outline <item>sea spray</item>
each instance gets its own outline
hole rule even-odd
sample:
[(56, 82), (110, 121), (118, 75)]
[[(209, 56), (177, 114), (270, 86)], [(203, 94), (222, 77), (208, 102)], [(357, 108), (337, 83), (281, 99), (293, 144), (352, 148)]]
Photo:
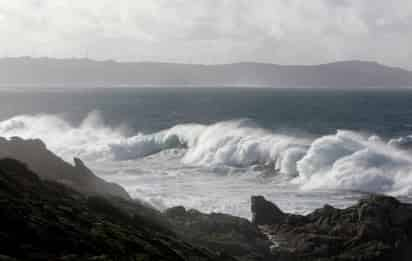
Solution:
[(237, 120), (221, 122), (209, 125), (199, 124), (182, 124), (154, 133), (146, 134), (140, 133), (130, 136), (121, 128), (112, 128), (105, 125), (98, 113), (92, 112), (77, 126), (73, 126), (57, 115), (20, 115), (0, 122), (0, 136), (6, 137), (19, 136), (25, 138), (41, 138), (51, 150), (68, 160), (75, 156), (80, 157), (89, 162), (99, 162), (110, 161), (126, 164), (166, 150), (177, 149), (183, 150), (179, 161), (185, 166), (195, 166), (212, 170), (223, 169), (247, 169), (253, 166), (264, 166), (271, 169), (273, 173), (287, 177), (291, 183), (296, 184), (303, 190), (330, 189), (339, 190), (353, 190), (401, 195), (408, 195), (412, 190), (412, 163), (411, 154), (400, 147), (399, 143), (408, 139), (393, 139), (388, 142), (377, 136), (372, 136), (350, 131), (339, 130), (334, 134), (312, 138), (297, 137), (292, 135), (279, 134), (259, 127), (252, 120)]

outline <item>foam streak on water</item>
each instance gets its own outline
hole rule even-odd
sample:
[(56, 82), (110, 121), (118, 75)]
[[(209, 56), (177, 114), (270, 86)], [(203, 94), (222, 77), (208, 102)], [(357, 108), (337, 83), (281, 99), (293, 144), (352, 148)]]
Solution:
[(407, 137), (385, 141), (378, 137), (339, 129), (335, 134), (313, 138), (279, 134), (261, 128), (249, 120), (236, 120), (216, 123), (211, 125), (195, 124), (178, 125), (156, 133), (128, 135), (121, 128), (116, 129), (105, 126), (98, 113), (90, 113), (79, 126), (73, 126), (61, 118), (54, 115), (20, 115), (0, 122), (0, 136), (6, 137), (17, 136), (42, 139), (50, 149), (67, 160), (75, 156), (83, 159), (98, 175), (121, 184), (134, 196), (146, 200), (161, 209), (177, 205), (197, 208), (206, 212), (219, 211), (249, 217), (249, 199), (251, 195), (262, 194), (278, 203), (285, 211), (306, 212), (327, 203), (342, 207), (352, 203), (360, 194), (352, 191), (384, 193), (399, 196), (407, 196), (412, 193), (412, 158), (410, 152), (399, 147), (406, 147), (411, 139)]

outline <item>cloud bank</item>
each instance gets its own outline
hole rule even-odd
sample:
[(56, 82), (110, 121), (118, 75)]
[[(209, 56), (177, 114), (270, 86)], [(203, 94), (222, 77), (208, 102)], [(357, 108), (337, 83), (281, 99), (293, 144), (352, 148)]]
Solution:
[(135, 0), (0, 0), (0, 56), (14, 56), (87, 57), (95, 59), (113, 59), (125, 61), (157, 61), (212, 64), (245, 61), (267, 62), (282, 64), (312, 64), (351, 59), (372, 60), (386, 64), (412, 69), (412, 1), (406, 0), (387, 1), (383, 0), (284, 0), (274, 1), (264, 0), (258, 1), (236, 0)]

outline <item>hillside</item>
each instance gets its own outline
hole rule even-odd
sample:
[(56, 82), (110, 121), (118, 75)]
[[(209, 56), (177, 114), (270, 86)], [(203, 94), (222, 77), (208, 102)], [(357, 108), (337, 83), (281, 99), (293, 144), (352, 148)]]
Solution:
[(347, 61), (316, 65), (300, 65), (292, 66), (258, 63), (241, 63), (218, 65), (205, 65), (141, 62), (135, 62), (95, 61), (87, 59), (59, 59), (22, 57), (24, 58), (6, 58), (0, 59), (0, 85), (7, 86), (13, 85), (52, 86), (56, 85), (73, 86), (110, 86), (117, 85), (140, 86), (144, 85), (167, 86), (258, 86), (285, 87), (322, 87), (341, 88), (378, 87), (403, 87), (412, 85), (412, 72), (399, 68), (385, 66), (374, 62), (354, 61)]

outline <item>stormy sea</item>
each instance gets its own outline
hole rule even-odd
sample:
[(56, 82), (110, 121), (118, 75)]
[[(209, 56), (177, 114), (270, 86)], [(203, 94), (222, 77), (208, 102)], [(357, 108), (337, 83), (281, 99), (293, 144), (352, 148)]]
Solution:
[(129, 88), (112, 86), (107, 88), (66, 88), (23, 89), (3, 88), (0, 92), (0, 137), (40, 138), (49, 149), (67, 161), (77, 157), (83, 160), (96, 175), (123, 186), (131, 196), (146, 201), (160, 210), (179, 205), (205, 212), (220, 212), (250, 218), (250, 196), (262, 195), (269, 200), (274, 201), (286, 212), (305, 214), (327, 203), (337, 207), (350, 206), (366, 193), (381, 193), (398, 197), (408, 202), (412, 194), (412, 89), (354, 89), (336, 90), (317, 88), (305, 89), (180, 87), (158, 88)]

